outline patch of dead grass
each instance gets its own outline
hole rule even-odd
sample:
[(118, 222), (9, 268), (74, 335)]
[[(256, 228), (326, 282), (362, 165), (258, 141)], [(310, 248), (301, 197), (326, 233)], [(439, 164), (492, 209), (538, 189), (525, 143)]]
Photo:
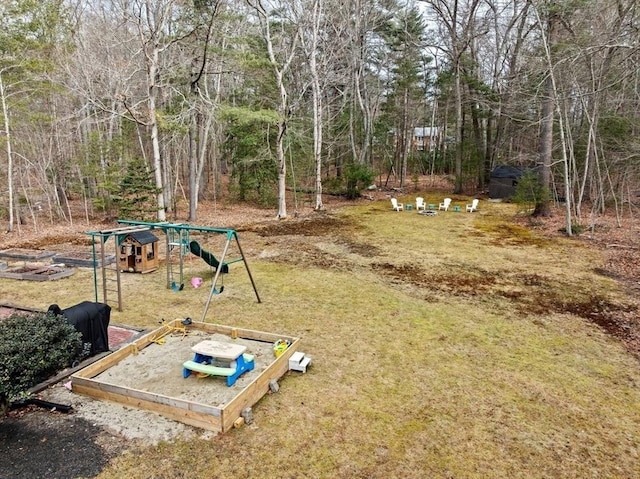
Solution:
[[(303, 338), (302, 350), (315, 359), (307, 374), (290, 373), (282, 379), (280, 392), (263, 398), (254, 408), (255, 423), (209, 441), (187, 440), (138, 448), (113, 460), (100, 478), (315, 477), (481, 477), (504, 478), (555, 477), (633, 477), (637, 471), (640, 430), (640, 376), (635, 358), (600, 327), (597, 318), (619, 318), (619, 314), (634, 314), (633, 303), (615, 282), (592, 271), (603, 259), (599, 254), (562, 239), (542, 238), (509, 226), (510, 205), (482, 205), (479, 214), (448, 213), (426, 218), (411, 212), (393, 213), (386, 200), (354, 207), (313, 221), (287, 221), (247, 228), (239, 234), (263, 302), (257, 304), (245, 271), (236, 262), (225, 279), (225, 293), (214, 297), (206, 320), (251, 329), (285, 333)], [(118, 323), (154, 326), (160, 317), (200, 316), (209, 288), (168, 292), (163, 271), (147, 275), (125, 275), (125, 311), (111, 316)], [(63, 306), (91, 297), (91, 274), (83, 271), (73, 277), (41, 286), (14, 281), (0, 283), (1, 294), (15, 302), (40, 307), (56, 301)], [(188, 275), (207, 273), (199, 261), (187, 265)]]

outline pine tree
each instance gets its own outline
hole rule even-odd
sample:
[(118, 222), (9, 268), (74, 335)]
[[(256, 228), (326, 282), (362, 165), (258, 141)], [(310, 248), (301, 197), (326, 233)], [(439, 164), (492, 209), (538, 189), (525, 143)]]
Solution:
[(156, 198), (159, 190), (155, 187), (153, 173), (144, 160), (138, 158), (131, 161), (125, 175), (122, 179), (119, 185), (119, 193), (113, 201), (119, 209), (119, 214), (122, 218), (146, 221), (151, 221), (157, 217), (157, 205)]

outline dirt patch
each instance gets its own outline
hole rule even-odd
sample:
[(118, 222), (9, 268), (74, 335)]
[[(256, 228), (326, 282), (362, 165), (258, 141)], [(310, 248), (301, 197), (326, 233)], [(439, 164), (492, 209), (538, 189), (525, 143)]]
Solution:
[(381, 254), (380, 248), (370, 244), (366, 243), (357, 242), (346, 238), (339, 238), (335, 240), (339, 244), (343, 245), (348, 252), (354, 254), (358, 255), (365, 258), (375, 258)]
[(252, 231), (263, 237), (291, 235), (302, 236), (322, 236), (334, 234), (339, 235), (345, 234), (345, 229), (352, 227), (352, 224), (344, 220), (337, 218), (326, 212), (319, 212), (314, 215), (305, 218), (282, 221), (265, 225), (258, 225), (243, 228), (244, 231)]
[(534, 235), (530, 229), (517, 223), (512, 223), (506, 221), (502, 222), (485, 223), (478, 227), (476, 231), (471, 233), (471, 235), (479, 236), (486, 235), (490, 237), (493, 244), (517, 246), (528, 246), (532, 245), (539, 246), (544, 246), (549, 244), (549, 240), (542, 236)]
[(392, 277), (394, 281), (411, 284), (420, 289), (428, 288), (430, 292), (430, 299), (433, 300), (433, 292), (440, 292), (460, 297), (486, 294), (497, 282), (496, 275), (480, 268), (473, 268), (467, 265), (457, 265), (449, 264), (440, 268), (448, 272), (446, 274), (434, 272), (412, 265), (396, 265), (389, 263), (372, 263), (372, 269), (378, 273)]
[(429, 273), (424, 269), (411, 265), (396, 265), (389, 263), (373, 263), (371, 268), (379, 274), (391, 277), (393, 282), (413, 286), (418, 292), (428, 288), (430, 295), (424, 299), (431, 301), (437, 300), (434, 292), (443, 293), (450, 297), (469, 297), (483, 295), (498, 295), (511, 301), (513, 309), (524, 317), (554, 313), (575, 315), (600, 327), (610, 335), (620, 340), (631, 354), (640, 359), (640, 323), (638, 319), (638, 305), (630, 303), (615, 303), (599, 295), (585, 292), (585, 298), (568, 300), (562, 296), (563, 285), (553, 282), (535, 273), (502, 276), (480, 269), (466, 266), (448, 265), (444, 269), (448, 274)]
[[(328, 212), (320, 212), (305, 218), (300, 218), (263, 225), (256, 225), (244, 230), (253, 232), (266, 239), (266, 250), (262, 253), (261, 258), (277, 263), (301, 266), (307, 266), (319, 268), (349, 270), (354, 266), (348, 255), (356, 255), (367, 258), (371, 258), (380, 254), (378, 247), (354, 240), (348, 235), (357, 228), (356, 224), (348, 220), (337, 217)], [(282, 254), (276, 251), (287, 253)]]
[(26, 248), (41, 249), (48, 247), (54, 239), (56, 245), (83, 246), (92, 246), (91, 237), (88, 235), (66, 234), (58, 234), (54, 237), (45, 234), (39, 238), (34, 238), (24, 243)]
[(627, 350), (640, 360), (640, 326), (638, 322), (638, 306), (634, 304), (622, 304), (614, 303), (603, 297), (595, 295), (581, 301), (567, 301), (547, 302), (549, 308), (558, 312), (573, 314), (593, 323), (599, 326), (610, 335), (623, 342)]

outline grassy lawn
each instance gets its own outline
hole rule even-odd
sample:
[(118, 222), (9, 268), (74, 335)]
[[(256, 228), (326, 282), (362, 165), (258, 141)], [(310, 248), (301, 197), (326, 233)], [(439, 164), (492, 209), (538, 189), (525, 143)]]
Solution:
[[(266, 396), (254, 407), (254, 423), (218, 437), (134, 447), (112, 461), (99, 478), (355, 478), (515, 478), (640, 477), (640, 377), (637, 360), (590, 320), (602, 303), (623, 309), (630, 300), (615, 282), (592, 272), (602, 260), (577, 240), (540, 238), (511, 222), (514, 206), (481, 202), (478, 212), (470, 214), (463, 212), (442, 212), (430, 218), (411, 211), (394, 213), (386, 201), (345, 209), (335, 216), (319, 217), (315, 223), (290, 220), (238, 232), (263, 302), (258, 305), (243, 267), (236, 265), (225, 279), (225, 293), (213, 298), (206, 321), (299, 336), (304, 340), (301, 349), (315, 360), (306, 374), (290, 373), (281, 380), (279, 393)], [(191, 316), (198, 319), (206, 302), (207, 288), (172, 293), (163, 287), (166, 277), (162, 272), (146, 275), (125, 275), (125, 312), (112, 312), (112, 322), (152, 327), (163, 318)], [(27, 287), (20, 281), (3, 282), (0, 290), (7, 301), (44, 308), (53, 302), (65, 305), (93, 298), (92, 272), (83, 270), (63, 281)], [(187, 264), (187, 274), (207, 274), (198, 261)], [(426, 198), (427, 203), (439, 203), (439, 198)]]

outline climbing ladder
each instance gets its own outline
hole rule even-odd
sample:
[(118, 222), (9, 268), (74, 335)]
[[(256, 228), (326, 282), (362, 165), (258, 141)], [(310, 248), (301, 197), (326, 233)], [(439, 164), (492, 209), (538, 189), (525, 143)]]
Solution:
[[(95, 301), (109, 304), (109, 296), (116, 293), (117, 301), (117, 311), (123, 311), (121, 284), (120, 255), (120, 245), (126, 236), (132, 233), (140, 231), (148, 231), (150, 228), (137, 226), (87, 232), (92, 238), (92, 248), (94, 276)], [(106, 244), (112, 236), (114, 239), (114, 247), (116, 260), (108, 265), (107, 259)], [(96, 251), (96, 240), (99, 239), (99, 251)], [(102, 291), (102, 300), (98, 299)], [(99, 268), (100, 274), (97, 273)]]

